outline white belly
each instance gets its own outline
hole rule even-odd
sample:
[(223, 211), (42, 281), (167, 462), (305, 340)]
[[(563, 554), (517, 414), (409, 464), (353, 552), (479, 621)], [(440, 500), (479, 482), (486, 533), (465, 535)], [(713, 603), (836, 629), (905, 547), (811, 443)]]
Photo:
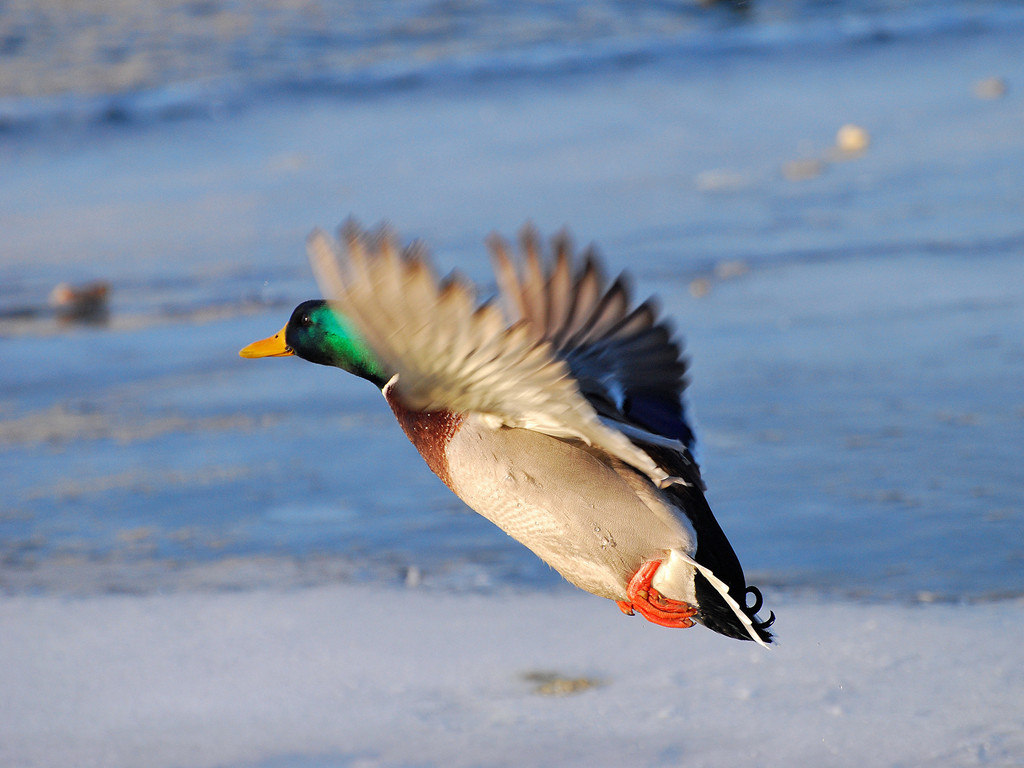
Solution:
[[(471, 417), (457, 432), (445, 450), (452, 488), (469, 506), (532, 550), (573, 584), (595, 594), (617, 600), (625, 599), (627, 582), (645, 560), (663, 559), (674, 549), (693, 555), (695, 537), (685, 518), (673, 512), (652, 483), (626, 467), (619, 471), (579, 446), (532, 431), (520, 429), (494, 429)], [(680, 574), (667, 586), (675, 599), (692, 598), (692, 574)]]

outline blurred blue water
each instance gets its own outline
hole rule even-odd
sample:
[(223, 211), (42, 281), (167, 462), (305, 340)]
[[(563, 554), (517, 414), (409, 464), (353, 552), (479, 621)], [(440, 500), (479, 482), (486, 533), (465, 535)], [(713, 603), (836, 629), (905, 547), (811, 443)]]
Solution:
[(625, 3), (615, 0), (506, 3), (495, 0), (452, 2), (392, 0), (370, 3), (335, 0), (290, 3), (171, 0), (142, 6), (95, 3), (81, 9), (48, 0), (36, 3), (0, 5), (0, 126), (23, 128), (56, 123), (218, 116), (284, 91), (374, 95), (430, 85), (441, 88), (485, 85), (514, 78), (545, 79), (573, 73), (630, 69), (659, 61), (719, 62), (736, 52), (824, 51), (903, 40), (971, 36), (1024, 26), (1024, 7), (1011, 0), (932, 2), (925, 0), (758, 0), (711, 3), (689, 2)]
[[(439, 251), (438, 261), (490, 285), (481, 240), (493, 228), (510, 235), (528, 217), (548, 232), (565, 224), (636, 275), (641, 293), (658, 291), (693, 355), (690, 400), (713, 507), (756, 584), (873, 596), (973, 598), (1018, 594), (1024, 589), (1024, 227), (1024, 157), (1020, 5), (1012, 3), (763, 3), (744, 13), (684, 5), (568, 4), (351, 4), (321, 16), (252, 5), (243, 35), (231, 38), (233, 5), (167, 6), (168, 20), (189, 12), (196, 26), (168, 33), (163, 68), (147, 69), (153, 46), (131, 31), (154, 19), (50, 17), (44, 3), (29, 20), (10, 5), (0, 8), (3, 72), (36, 71), (38, 89), (17, 96), (0, 74), (8, 131), (0, 135), (0, 481), (0, 589), (145, 589), (154, 565), (173, 573), (214, 563), (332, 563), (300, 578), (410, 579), (452, 588), (558, 585), (558, 578), (528, 552), (467, 510), (426, 469), (371, 386), (340, 373), (292, 360), (241, 361), (236, 349), (281, 327), (294, 304), (317, 293), (302, 251), (305, 233), (354, 213), (371, 221), (385, 217)], [(54, 282), (101, 279), (113, 286), (110, 323), (99, 327), (63, 326), (46, 306)], [(862, 157), (833, 160), (830, 147), (839, 124), (855, 120), (870, 128), (873, 143)], [(43, 55), (60, 36), (88, 63), (76, 81), (56, 77), (69, 60)], [(1004, 99), (978, 99), (971, 85), (995, 74), (1010, 84)], [(800, 158), (818, 161), (816, 176), (792, 182), (781, 169)], [(197, 50), (196, 39), (215, 27), (230, 43)], [(133, 60), (144, 82), (118, 78)], [(90, 23), (105, 31), (73, 45)], [(221, 109), (228, 93), (245, 109)], [(108, 37), (121, 54), (101, 53)]]

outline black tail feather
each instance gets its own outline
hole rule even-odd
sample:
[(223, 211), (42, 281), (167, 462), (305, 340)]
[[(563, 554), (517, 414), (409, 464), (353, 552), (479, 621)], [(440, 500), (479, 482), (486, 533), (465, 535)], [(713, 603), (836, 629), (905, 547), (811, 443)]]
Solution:
[[(737, 639), (751, 641), (752, 639), (747, 629), (711, 583), (698, 572), (695, 577), (695, 583), (698, 606), (697, 619), (708, 628), (723, 635)], [(755, 609), (740, 604), (743, 611), (751, 620), (753, 629), (762, 642), (769, 644), (773, 641), (772, 634), (767, 630), (775, 622), (775, 614), (771, 612), (768, 619), (762, 621), (757, 618)], [(749, 590), (759, 591), (753, 586)], [(734, 592), (730, 585), (730, 593)], [(759, 607), (760, 601), (756, 601)]]
[[(681, 477), (691, 483), (687, 486), (673, 485), (666, 489), (681, 510), (686, 514), (697, 536), (697, 548), (693, 556), (696, 561), (707, 568), (728, 587), (728, 591), (751, 621), (754, 631), (763, 642), (772, 643), (772, 636), (768, 629), (775, 621), (774, 612), (765, 620), (759, 620), (756, 615), (764, 603), (761, 593), (757, 587), (747, 585), (742, 567), (728, 539), (716, 519), (702, 491), (699, 472), (688, 451), (679, 452), (660, 446), (641, 444), (642, 448), (663, 468), (671, 475)], [(698, 605), (697, 620), (713, 631), (741, 640), (752, 640), (747, 628), (718, 591), (701, 573), (695, 574), (695, 588)], [(747, 595), (753, 595), (753, 605), (747, 605)]]

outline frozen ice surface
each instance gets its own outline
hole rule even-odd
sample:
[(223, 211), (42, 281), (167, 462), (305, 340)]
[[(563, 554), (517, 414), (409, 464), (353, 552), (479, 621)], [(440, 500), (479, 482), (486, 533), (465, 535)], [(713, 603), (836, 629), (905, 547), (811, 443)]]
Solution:
[(674, 631), (622, 616), (611, 602), (578, 593), (481, 595), (337, 585), (307, 589), (78, 598), (29, 596), (0, 598), (0, 764), (12, 766), (194, 767), (461, 766), (1012, 766), (1024, 755), (1024, 603), (1016, 601), (911, 605), (789, 599), (777, 601), (779, 646), (769, 651), (698, 628)]

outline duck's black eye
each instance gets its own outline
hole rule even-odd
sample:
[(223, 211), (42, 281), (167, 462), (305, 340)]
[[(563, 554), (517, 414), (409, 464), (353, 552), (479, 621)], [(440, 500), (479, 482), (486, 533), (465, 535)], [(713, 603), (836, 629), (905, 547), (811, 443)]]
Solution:
[(300, 325), (304, 327), (309, 327), (312, 325), (312, 321), (311, 317), (307, 314), (303, 314), (300, 319)]

